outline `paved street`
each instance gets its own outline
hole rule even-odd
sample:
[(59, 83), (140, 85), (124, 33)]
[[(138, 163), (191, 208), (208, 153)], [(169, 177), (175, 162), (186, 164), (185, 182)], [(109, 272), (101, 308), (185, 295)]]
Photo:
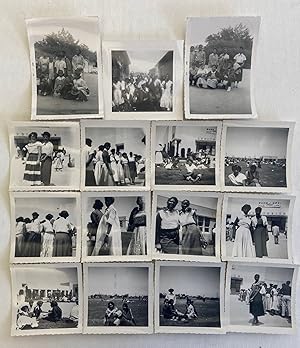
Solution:
[(235, 88), (228, 92), (224, 89), (205, 89), (194, 86), (189, 86), (190, 100), (190, 113), (193, 114), (251, 114), (250, 89), (250, 69), (245, 69), (243, 72), (243, 80), (239, 84), (238, 88)]

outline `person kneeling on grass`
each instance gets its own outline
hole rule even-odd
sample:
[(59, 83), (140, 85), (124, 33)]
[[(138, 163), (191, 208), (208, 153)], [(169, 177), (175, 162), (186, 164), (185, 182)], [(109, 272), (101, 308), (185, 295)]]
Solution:
[(62, 311), (60, 307), (59, 307), (57, 302), (55, 301), (51, 301), (50, 306), (51, 306), (51, 310), (49, 311), (48, 315), (45, 319), (52, 322), (57, 322), (61, 320), (62, 318)]
[(188, 159), (185, 164), (185, 167), (187, 172), (188, 173), (184, 174), (184, 178), (188, 181), (192, 181), (190, 182), (194, 183), (201, 180), (202, 176), (202, 174), (198, 173), (198, 168), (193, 162), (191, 159)]
[(107, 308), (105, 312), (104, 323), (105, 326), (119, 326), (121, 322), (120, 318), (122, 317), (122, 311), (117, 308), (114, 303), (115, 302), (109, 301), (111, 302), (108, 302)]
[(75, 74), (73, 82), (74, 86), (72, 89), (72, 95), (76, 96), (76, 100), (81, 101), (88, 101), (89, 91), (89, 89), (86, 82), (81, 76), (81, 75), (79, 71), (75, 71)]

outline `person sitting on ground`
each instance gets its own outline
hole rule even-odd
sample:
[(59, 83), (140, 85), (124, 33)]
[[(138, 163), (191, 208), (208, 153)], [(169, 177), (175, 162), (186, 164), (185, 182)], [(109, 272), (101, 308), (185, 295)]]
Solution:
[(120, 319), (120, 326), (135, 326), (136, 324), (134, 317), (131, 310), (128, 305), (128, 303), (124, 302), (122, 306), (122, 315)]
[(232, 166), (232, 172), (228, 177), (231, 182), (234, 186), (244, 186), (246, 185), (246, 181), (247, 177), (242, 173), (241, 172), (241, 168), (240, 166), (235, 164), (235, 165)]
[(62, 311), (60, 307), (58, 305), (57, 301), (54, 300), (50, 302), (51, 309), (48, 314), (48, 315), (45, 319), (52, 322), (56, 322), (61, 320), (62, 318)]
[(75, 71), (74, 78), (73, 82), (74, 86), (72, 89), (72, 93), (75, 97), (76, 95), (76, 100), (81, 101), (88, 101), (89, 91), (86, 81), (82, 78), (80, 73), (79, 71)]
[(207, 77), (207, 86), (212, 89), (216, 89), (217, 88), (220, 81), (220, 75), (217, 69), (217, 66), (215, 65), (213, 65), (210, 72), (208, 72)]
[(176, 315), (174, 308), (175, 307), (170, 304), (169, 300), (165, 299), (164, 302), (164, 304), (162, 310), (162, 314), (164, 318), (164, 319), (168, 319), (170, 320), (175, 319)]
[(35, 317), (38, 319), (42, 316), (43, 311), (42, 309), (43, 301), (37, 301), (36, 305), (33, 311)]
[(39, 326), (36, 317), (32, 316), (30, 314), (28, 305), (23, 305), (18, 309), (17, 316), (17, 322), (16, 326), (18, 330), (21, 330), (28, 326), (32, 328), (36, 328)]
[(59, 70), (58, 73), (58, 75), (55, 80), (54, 86), (54, 90), (53, 95), (56, 96), (60, 96), (61, 94), (62, 89), (64, 85), (65, 79), (65, 78), (64, 74), (62, 70)]
[(202, 176), (202, 174), (198, 173), (198, 168), (193, 162), (191, 159), (188, 159), (185, 164), (185, 166), (187, 173), (183, 175), (187, 181), (191, 181), (192, 183), (196, 183), (196, 182), (201, 180)]
[(196, 75), (194, 77), (195, 83), (198, 88), (207, 88), (207, 75), (209, 71), (207, 69), (203, 63), (199, 68)]
[(257, 167), (256, 163), (254, 163), (250, 166), (249, 170), (246, 171), (246, 175), (247, 179), (246, 180), (246, 186), (250, 186), (261, 187), (259, 173), (257, 169)]
[(185, 315), (187, 319), (194, 319), (198, 318), (198, 316), (192, 300), (191, 299), (187, 299), (186, 310)]
[(74, 301), (76, 302), (73, 306), (70, 313), (69, 319), (73, 322), (78, 323), (79, 317), (79, 307), (78, 300)]
[(122, 311), (121, 311), (115, 306), (114, 302), (110, 301), (111, 302), (108, 302), (107, 308), (105, 312), (104, 323), (105, 326), (119, 326), (120, 324), (120, 318), (122, 315)]
[(49, 82), (49, 75), (45, 73), (41, 75), (40, 80), (40, 92), (42, 96), (46, 96), (50, 94), (51, 94), (51, 90)]
[(195, 85), (196, 84), (196, 80), (195, 77), (197, 76), (198, 68), (194, 64), (190, 67), (189, 72), (189, 81), (191, 86)]

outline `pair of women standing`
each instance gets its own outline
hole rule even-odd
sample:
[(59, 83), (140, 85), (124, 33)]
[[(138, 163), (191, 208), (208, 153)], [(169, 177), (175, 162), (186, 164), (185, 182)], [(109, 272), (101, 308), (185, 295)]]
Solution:
[[(179, 211), (175, 209), (178, 203), (178, 199), (175, 197), (170, 197), (167, 202), (167, 207), (158, 211), (156, 218), (156, 249), (162, 253), (173, 254), (179, 254), (179, 245), (181, 241), (182, 254), (198, 255), (202, 255), (202, 248), (206, 248), (207, 244), (199, 228), (196, 223), (196, 211), (190, 208), (190, 202), (187, 200), (182, 201), (182, 209)], [(180, 230), (182, 235), (180, 239)]]
[(251, 218), (249, 214), (251, 210), (251, 205), (245, 204), (241, 209), (242, 214), (235, 219), (234, 225), (238, 227), (236, 231), (234, 244), (232, 254), (233, 257), (249, 257), (251, 258), (268, 256), (266, 244), (269, 238), (267, 228), (268, 223), (266, 217), (261, 215), (262, 210), (260, 206), (255, 209), (255, 216)]

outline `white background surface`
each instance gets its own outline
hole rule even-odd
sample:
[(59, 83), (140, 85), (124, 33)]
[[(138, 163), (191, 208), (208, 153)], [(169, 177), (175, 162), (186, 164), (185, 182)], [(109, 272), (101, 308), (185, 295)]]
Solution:
[[(269, 347), (276, 348), (300, 346), (300, 332), (295, 336), (270, 336), (255, 334), (228, 334), (224, 336), (170, 335), (135, 336), (66, 336), (11, 338), (10, 333), (10, 277), (8, 264), (10, 231), (9, 232), (8, 169), (8, 139), (5, 120), (30, 120), (31, 87), (29, 53), (25, 23), (24, 18), (48, 16), (64, 16), (97, 15), (103, 18), (103, 40), (156, 39), (184, 39), (186, 16), (239, 15), (258, 15), (262, 17), (258, 47), (255, 65), (255, 94), (258, 116), (264, 120), (290, 120), (295, 121), (299, 120), (300, 102), (299, 94), (300, 82), (300, 0), (152, 0), (0, 0), (0, 77), (1, 81), (0, 94), (0, 117), (2, 121), (0, 129), (0, 309), (0, 348), (20, 347), (24, 348), (85, 347), (119, 347), (123, 348), (132, 347), (187, 347), (218, 347), (228, 348)], [(300, 172), (299, 154), (295, 150), (300, 147), (300, 128), (298, 123), (295, 134), (293, 168), (294, 180), (293, 194), (298, 195), (300, 188), (299, 176)], [(298, 253), (300, 222), (299, 215), (300, 203), (296, 200), (293, 229), (294, 237), (294, 252)], [(299, 322), (300, 306), (297, 314)]]

